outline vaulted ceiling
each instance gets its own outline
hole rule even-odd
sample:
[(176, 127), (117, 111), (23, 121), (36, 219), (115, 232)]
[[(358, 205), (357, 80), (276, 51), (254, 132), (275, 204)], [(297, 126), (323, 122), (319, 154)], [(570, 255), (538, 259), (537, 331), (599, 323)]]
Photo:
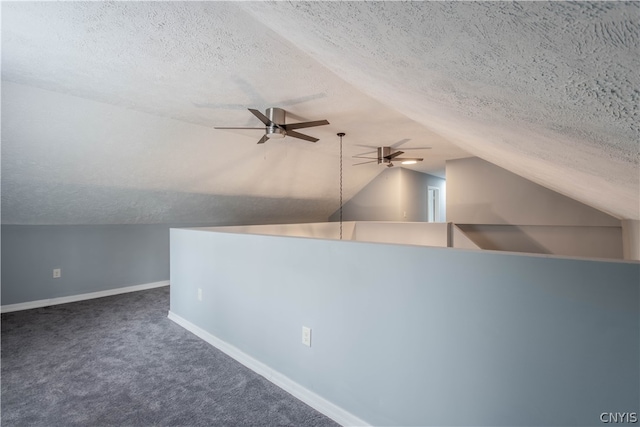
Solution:
[[(247, 223), (324, 220), (339, 207), (339, 132), (344, 132), (343, 198), (347, 200), (386, 168), (376, 165), (353, 166), (355, 156), (377, 146), (399, 144), (399, 148), (432, 147), (410, 152), (426, 160), (410, 168), (444, 177), (445, 160), (475, 155), (549, 188), (621, 218), (640, 219), (639, 117), (640, 85), (640, 4), (633, 2), (566, 3), (562, 2), (342, 2), (2, 2), (2, 222), (15, 224), (190, 223)], [(253, 126), (260, 123), (246, 109), (270, 107), (286, 108), (289, 122), (326, 119), (332, 124), (303, 131), (320, 139), (316, 144), (289, 138), (257, 145), (260, 131), (214, 130), (213, 126)]]

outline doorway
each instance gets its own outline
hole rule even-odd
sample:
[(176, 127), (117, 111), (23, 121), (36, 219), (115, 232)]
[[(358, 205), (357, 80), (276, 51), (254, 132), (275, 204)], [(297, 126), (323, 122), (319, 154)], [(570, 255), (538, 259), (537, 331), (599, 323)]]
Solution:
[(440, 189), (437, 187), (428, 186), (427, 193), (427, 222), (440, 222)]

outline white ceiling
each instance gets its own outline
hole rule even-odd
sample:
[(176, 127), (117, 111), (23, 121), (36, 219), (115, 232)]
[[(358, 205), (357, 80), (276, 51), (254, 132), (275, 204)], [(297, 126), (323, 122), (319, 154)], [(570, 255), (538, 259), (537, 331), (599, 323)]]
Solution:
[[(640, 189), (638, 103), (640, 96), (639, 3), (297, 2), (2, 2), (2, 223), (147, 223), (151, 222), (246, 223), (325, 220), (338, 207), (339, 141), (335, 133), (344, 131), (344, 200), (348, 199), (385, 168), (377, 165), (351, 166), (353, 156), (370, 150), (366, 147), (404, 142), (400, 148), (431, 146), (431, 150), (411, 151), (426, 161), (410, 168), (443, 176), (445, 160), (475, 155), (620, 218), (640, 219)], [(289, 138), (256, 145), (260, 131), (215, 131), (212, 126), (252, 126), (258, 124), (248, 108), (282, 107), (289, 111), (289, 121), (328, 119), (331, 125), (302, 131), (321, 140), (315, 144)]]

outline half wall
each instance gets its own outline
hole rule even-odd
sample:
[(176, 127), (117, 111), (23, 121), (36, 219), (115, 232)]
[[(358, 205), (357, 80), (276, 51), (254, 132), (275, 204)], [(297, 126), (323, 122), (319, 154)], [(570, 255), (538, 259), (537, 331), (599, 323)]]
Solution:
[[(460, 425), (600, 425), (601, 412), (638, 412), (640, 343), (640, 263), (595, 261), (484, 251), (208, 231), (193, 229), (171, 229), (171, 317), (238, 358), (267, 376), (280, 378), (290, 392), (342, 423), (396, 426)], [(311, 348), (301, 344), (301, 326), (312, 328)]]

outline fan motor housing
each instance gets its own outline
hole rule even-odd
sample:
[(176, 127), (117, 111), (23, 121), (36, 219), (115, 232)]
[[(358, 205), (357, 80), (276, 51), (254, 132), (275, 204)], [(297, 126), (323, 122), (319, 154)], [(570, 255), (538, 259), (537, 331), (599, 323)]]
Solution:
[[(284, 125), (286, 118), (286, 113), (284, 109), (278, 108), (267, 108), (265, 112), (266, 117), (273, 123), (280, 125)], [(274, 125), (266, 126), (266, 134), (268, 138), (284, 138), (286, 135), (286, 131)]]
[(387, 158), (391, 153), (391, 148), (389, 147), (379, 147), (377, 148), (378, 154), (378, 164), (387, 163), (391, 163), (391, 161)]

